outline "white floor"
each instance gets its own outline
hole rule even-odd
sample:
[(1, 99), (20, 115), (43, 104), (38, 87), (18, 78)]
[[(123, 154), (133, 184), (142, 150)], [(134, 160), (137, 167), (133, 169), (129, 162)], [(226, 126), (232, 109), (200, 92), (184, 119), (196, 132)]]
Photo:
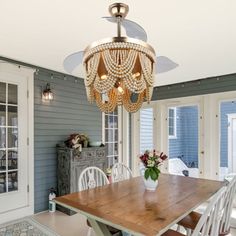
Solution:
[(54, 213), (44, 212), (33, 216), (33, 218), (41, 224), (46, 226), (61, 236), (86, 236), (88, 231), (88, 227), (86, 223), (86, 218), (79, 214), (76, 214), (72, 216), (69, 216), (61, 212), (57, 211)]
[[(35, 215), (34, 218), (36, 220), (43, 225), (44, 225), (52, 230), (61, 236), (86, 236), (87, 234), (88, 227), (86, 223), (86, 219), (82, 215), (78, 214), (71, 216), (69, 216), (65, 214), (58, 211), (54, 213), (45, 212)], [(236, 236), (236, 227), (231, 229), (231, 233), (227, 236)], [(236, 209), (234, 209), (232, 216), (236, 223)]]

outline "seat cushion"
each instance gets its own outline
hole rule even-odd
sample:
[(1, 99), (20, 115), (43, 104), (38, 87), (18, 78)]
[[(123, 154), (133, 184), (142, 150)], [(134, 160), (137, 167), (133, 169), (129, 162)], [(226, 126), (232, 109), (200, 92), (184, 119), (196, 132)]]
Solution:
[(192, 211), (194, 212), (192, 212), (180, 221), (177, 223), (180, 225), (184, 227), (184, 228), (195, 229), (196, 226), (198, 222), (202, 215), (200, 213), (196, 212)]
[(160, 236), (184, 236), (184, 234), (182, 234), (176, 231), (170, 229), (170, 230), (167, 231), (163, 234)]

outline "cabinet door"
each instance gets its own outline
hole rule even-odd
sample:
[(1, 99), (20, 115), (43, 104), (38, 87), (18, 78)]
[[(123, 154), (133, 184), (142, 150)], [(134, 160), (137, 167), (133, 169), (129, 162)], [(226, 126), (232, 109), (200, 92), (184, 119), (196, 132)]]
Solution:
[(95, 159), (94, 162), (94, 166), (95, 166), (104, 171), (106, 170), (107, 166), (107, 160), (106, 162), (105, 158), (101, 159), (97, 158), (99, 159)]
[(57, 169), (58, 183), (58, 195), (61, 196), (70, 193), (70, 189), (69, 185), (70, 181), (70, 153), (67, 151), (63, 149), (57, 151), (58, 159)]

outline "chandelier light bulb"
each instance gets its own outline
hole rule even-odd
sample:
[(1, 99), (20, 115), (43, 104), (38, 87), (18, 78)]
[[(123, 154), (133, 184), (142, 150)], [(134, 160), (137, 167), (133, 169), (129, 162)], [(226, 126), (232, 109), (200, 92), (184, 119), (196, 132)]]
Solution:
[(121, 93), (123, 96), (124, 92), (124, 91), (122, 87), (120, 85), (117, 89), (120, 95)]
[(133, 77), (134, 79), (139, 77), (141, 74), (139, 72), (135, 72), (137, 73), (133, 74)]
[(100, 80), (104, 80), (107, 79), (107, 75), (103, 74), (103, 76), (102, 74), (100, 78), (102, 79)]

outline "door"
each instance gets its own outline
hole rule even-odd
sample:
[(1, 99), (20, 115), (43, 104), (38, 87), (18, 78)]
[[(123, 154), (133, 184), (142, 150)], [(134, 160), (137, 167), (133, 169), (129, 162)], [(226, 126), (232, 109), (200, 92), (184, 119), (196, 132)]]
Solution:
[[(164, 133), (164, 147), (166, 147), (168, 158), (168, 167), (169, 173), (178, 175), (194, 177), (204, 177), (204, 144), (203, 123), (204, 125), (203, 116), (203, 98), (195, 97), (185, 97), (187, 98), (172, 99), (165, 101), (165, 116), (163, 117), (166, 121), (166, 129)], [(161, 121), (164, 123), (164, 120)]]
[(27, 118), (28, 114), (27, 93), (27, 77), (18, 77), (15, 75), (1, 73), (0, 76), (0, 215), (4, 216), (5, 213), (28, 206), (28, 164), (27, 141), (27, 128), (28, 122)]

